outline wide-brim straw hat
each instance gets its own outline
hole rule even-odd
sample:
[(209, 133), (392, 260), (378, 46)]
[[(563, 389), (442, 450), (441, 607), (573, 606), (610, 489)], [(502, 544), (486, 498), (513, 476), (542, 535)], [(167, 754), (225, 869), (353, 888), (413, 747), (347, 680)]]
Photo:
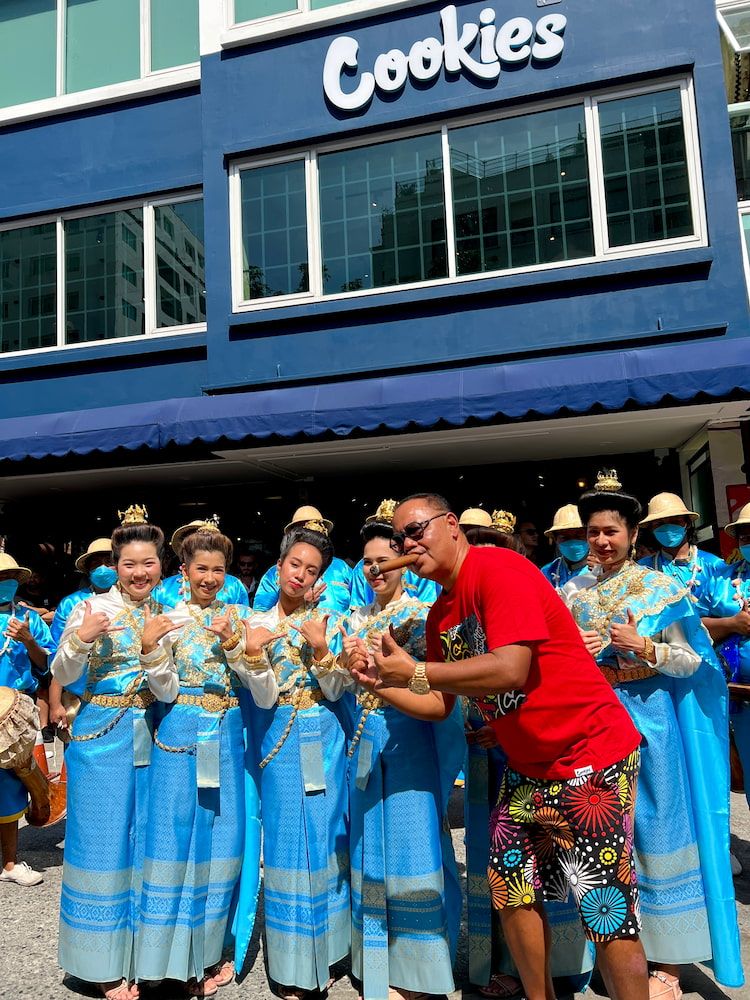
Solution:
[(654, 521), (672, 517), (688, 517), (693, 522), (697, 521), (700, 515), (696, 512), (689, 510), (682, 499), (678, 495), (666, 492), (662, 492), (652, 497), (648, 505), (647, 516), (640, 521), (640, 526), (646, 526)]
[(580, 529), (584, 527), (579, 513), (578, 508), (575, 504), (568, 504), (559, 508), (555, 513), (552, 526), (543, 532), (545, 537), (549, 537), (561, 531), (567, 530)]
[(738, 527), (750, 526), (750, 502), (742, 507), (736, 519), (725, 526), (724, 531), (732, 537), (736, 537)]
[(19, 565), (14, 558), (7, 553), (3, 552), (0, 555), (0, 572), (4, 572), (13, 571), (19, 584), (22, 584), (29, 580), (33, 572), (28, 568)]
[(111, 538), (97, 538), (89, 544), (88, 549), (75, 560), (75, 568), (80, 572), (86, 572), (86, 565), (90, 557), (100, 554), (111, 554), (112, 550)]
[(187, 524), (179, 527), (174, 531), (170, 541), (170, 545), (172, 549), (178, 557), (181, 555), (181, 545), (187, 535), (192, 533), (197, 530), (219, 532), (220, 530), (216, 523), (208, 520), (195, 520)]
[[(331, 532), (334, 526), (332, 521), (323, 517), (322, 513), (318, 509), (313, 506), (306, 505), (298, 508), (295, 512), (292, 519), (284, 528), (285, 533), (294, 527), (305, 527), (311, 524), (315, 524), (322, 525), (327, 533)], [(319, 530), (314, 527), (310, 527), (310, 530)]]
[(493, 527), (491, 514), (480, 508), (468, 508), (462, 512), (459, 518), (459, 525), (465, 528), (470, 527)]

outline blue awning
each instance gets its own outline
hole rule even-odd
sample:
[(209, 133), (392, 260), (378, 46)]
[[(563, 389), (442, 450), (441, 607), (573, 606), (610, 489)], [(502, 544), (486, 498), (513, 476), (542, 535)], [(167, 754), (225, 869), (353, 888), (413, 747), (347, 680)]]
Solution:
[(439, 424), (460, 427), (470, 420), (485, 422), (535, 415), (583, 414), (597, 408), (616, 412), (630, 404), (648, 408), (669, 400), (684, 403), (700, 398), (725, 398), (739, 391), (750, 393), (750, 344), (742, 338), (680, 345), (428, 372), (356, 379), (314, 385), (255, 390), (222, 395), (178, 399), (0, 420), (0, 459), (16, 460), (147, 447), (151, 449), (202, 442), (305, 436), (313, 439), (329, 431), (343, 437), (353, 432), (433, 427)]

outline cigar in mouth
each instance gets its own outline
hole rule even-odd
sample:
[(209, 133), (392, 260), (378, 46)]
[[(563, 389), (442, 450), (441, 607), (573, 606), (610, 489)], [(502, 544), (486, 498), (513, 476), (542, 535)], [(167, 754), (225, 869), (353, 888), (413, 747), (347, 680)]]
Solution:
[(369, 567), (368, 572), (371, 579), (374, 579), (389, 571), (402, 568), (413, 564), (418, 560), (419, 556), (414, 554), (400, 556), (383, 562), (379, 564), (374, 563)]

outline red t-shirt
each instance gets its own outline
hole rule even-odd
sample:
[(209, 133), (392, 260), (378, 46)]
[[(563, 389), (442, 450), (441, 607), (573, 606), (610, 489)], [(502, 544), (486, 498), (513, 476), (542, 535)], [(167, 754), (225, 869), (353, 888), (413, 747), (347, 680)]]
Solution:
[(555, 590), (531, 562), (509, 549), (471, 547), (452, 589), (441, 594), (427, 618), (427, 660), (448, 662), (466, 659), (509, 644), (531, 644), (532, 659), (524, 689), (474, 700), (486, 721), (493, 726), (511, 767), (525, 775), (548, 779), (573, 777), (584, 769), (600, 770), (622, 759), (639, 746), (641, 738), (629, 716), (583, 644), (577, 625)]

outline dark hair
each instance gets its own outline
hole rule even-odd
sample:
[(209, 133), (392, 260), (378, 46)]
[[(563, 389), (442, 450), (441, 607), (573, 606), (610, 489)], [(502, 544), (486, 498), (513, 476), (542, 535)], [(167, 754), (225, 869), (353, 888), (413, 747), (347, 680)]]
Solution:
[(393, 538), (394, 530), (391, 524), (386, 522), (372, 521), (365, 524), (360, 531), (360, 536), (364, 545), (375, 538), (382, 538), (389, 541)]
[(465, 531), (466, 538), (470, 545), (486, 546), (490, 545), (498, 547), (507, 548), (524, 556), (526, 555), (526, 548), (516, 535), (503, 532), (488, 526), (468, 526)]
[(199, 551), (214, 553), (218, 552), (224, 555), (226, 567), (230, 565), (233, 553), (233, 544), (228, 537), (217, 531), (210, 531), (200, 529), (192, 533), (182, 542), (181, 549), (182, 562), (188, 566), (194, 559)]
[(642, 507), (637, 498), (621, 491), (602, 491), (592, 490), (583, 494), (577, 504), (582, 522), (586, 527), (591, 516), (595, 513), (605, 511), (618, 513), (631, 531), (637, 528), (642, 515)]
[(145, 523), (140, 524), (130, 524), (117, 527), (111, 536), (113, 564), (118, 564), (122, 548), (126, 545), (137, 542), (144, 543), (150, 543), (154, 545), (158, 556), (161, 561), (164, 548), (164, 534), (158, 526)]
[(319, 532), (300, 527), (295, 527), (286, 532), (282, 538), (280, 550), (279, 560), (283, 562), (293, 546), (300, 543), (307, 544), (317, 549), (322, 554), (322, 563), (320, 575), (330, 566), (334, 555), (333, 545), (327, 536)]
[(434, 509), (440, 512), (450, 512), (451, 508), (446, 499), (437, 493), (425, 492), (423, 493), (415, 493), (408, 496), (398, 502), (395, 509), (397, 510), (404, 504), (413, 500), (424, 500)]

